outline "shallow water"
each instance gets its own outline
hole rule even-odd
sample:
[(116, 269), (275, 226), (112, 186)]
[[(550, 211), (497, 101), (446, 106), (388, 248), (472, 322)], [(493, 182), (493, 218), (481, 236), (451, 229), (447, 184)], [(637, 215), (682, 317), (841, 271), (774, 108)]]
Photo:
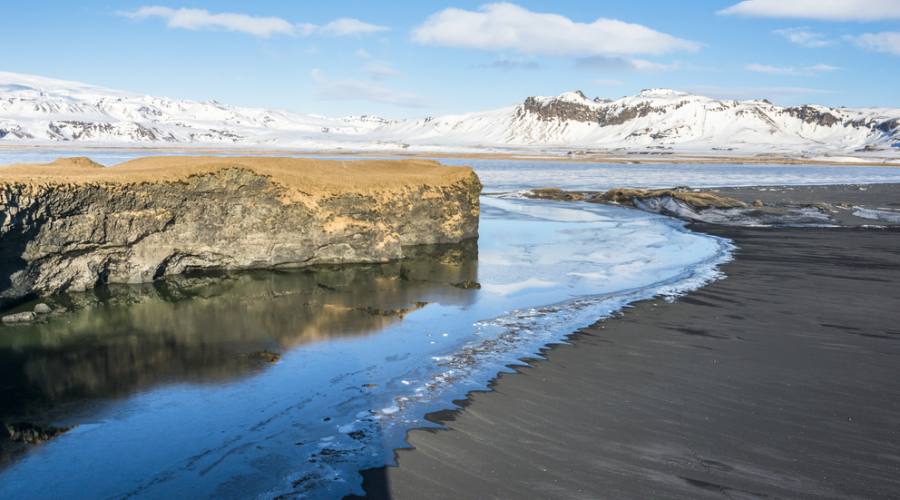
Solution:
[[(65, 298), (71, 311), (39, 325), (1, 328), (0, 366), (3, 371), (2, 419), (75, 427), (51, 441), (28, 448), (6, 443), (0, 480), (0, 498), (79, 497), (269, 497), (288, 492), (329, 498), (360, 490), (359, 469), (391, 463), (409, 428), (433, 426), (423, 418), (428, 412), (449, 408), (469, 391), (484, 388), (497, 373), (635, 300), (689, 290), (717, 277), (716, 266), (729, 258), (730, 245), (726, 240), (687, 231), (679, 221), (629, 209), (596, 205), (483, 197), (479, 242), (431, 249), (419, 257), (385, 265), (341, 267), (279, 273), (257, 272), (218, 277), (183, 278), (137, 287), (116, 287)], [(267, 351), (281, 353), (281, 360), (269, 364)], [(467, 281), (480, 283), (481, 289), (453, 286)]]
[[(544, 187), (555, 187), (572, 190), (603, 190), (618, 187), (636, 187), (657, 188), (679, 186), (688, 186), (698, 188), (734, 186), (814, 185), (885, 183), (900, 183), (900, 167), (796, 165), (776, 165), (663, 163), (655, 164), (615, 164), (593, 163), (455, 158), (435, 158), (448, 165), (468, 165), (475, 169), (485, 187), (485, 192), (505, 192)], [(112, 165), (143, 156), (182, 154), (209, 154), (205, 153), (180, 152), (96, 150), (0, 150), (0, 164), (49, 162), (61, 157), (89, 155), (93, 160), (105, 165)], [(366, 158), (362, 157), (334, 157), (304, 154), (291, 155), (280, 152), (271, 156), (290, 156), (328, 158), (346, 160)], [(379, 158), (393, 158), (390, 156), (372, 156)]]
[[(693, 289), (716, 277), (716, 265), (730, 258), (728, 241), (687, 231), (679, 221), (623, 208), (484, 196), (479, 242), (424, 250), (418, 257), (385, 265), (182, 278), (136, 287), (116, 287), (63, 298), (71, 311), (40, 325), (0, 328), (0, 421), (74, 427), (69, 432), (36, 447), (0, 441), (0, 498), (162, 496), (270, 497), (287, 492), (329, 498), (360, 490), (359, 469), (391, 463), (409, 428), (432, 426), (423, 415), (449, 407), (470, 390), (484, 389), (497, 372), (636, 300)], [(900, 169), (889, 167), (842, 167), (769, 165), (611, 164), (448, 159), (444, 163), (473, 165), (490, 193), (550, 186), (572, 189), (602, 189), (613, 187), (792, 185), (900, 182)], [(86, 152), (41, 150), (27, 153), (0, 150), (0, 163), (45, 161)], [(115, 164), (146, 152), (90, 151), (96, 162)], [(453, 286), (478, 281), (480, 289)]]
[(900, 167), (798, 165), (706, 164), (681, 163), (677, 164), (616, 164), (561, 162), (532, 162), (517, 160), (494, 160), (443, 158), (441, 162), (451, 165), (470, 165), (476, 170), (487, 191), (513, 191), (543, 187), (557, 187), (570, 190), (603, 190), (620, 187), (661, 188), (679, 186), (688, 186), (696, 188), (756, 186), (777, 186), (900, 183)]

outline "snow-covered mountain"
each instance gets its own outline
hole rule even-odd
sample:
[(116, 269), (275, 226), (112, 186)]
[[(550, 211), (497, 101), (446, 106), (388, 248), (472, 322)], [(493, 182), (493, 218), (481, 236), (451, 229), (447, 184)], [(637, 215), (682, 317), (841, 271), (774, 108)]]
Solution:
[(661, 149), (688, 152), (733, 151), (736, 155), (760, 152), (784, 153), (845, 154), (862, 151), (882, 151), (900, 155), (900, 109), (852, 109), (817, 106), (782, 107), (763, 100), (739, 101), (720, 100), (666, 89), (653, 89), (615, 100), (587, 98), (582, 92), (572, 92), (553, 97), (528, 97), (522, 104), (485, 112), (417, 119), (390, 120), (372, 116), (333, 118), (265, 109), (230, 106), (213, 101), (199, 102), (141, 95), (78, 83), (17, 74), (0, 72), (0, 144), (183, 146), (374, 149), (457, 150), (495, 149), (562, 150), (571, 149), (644, 151)]

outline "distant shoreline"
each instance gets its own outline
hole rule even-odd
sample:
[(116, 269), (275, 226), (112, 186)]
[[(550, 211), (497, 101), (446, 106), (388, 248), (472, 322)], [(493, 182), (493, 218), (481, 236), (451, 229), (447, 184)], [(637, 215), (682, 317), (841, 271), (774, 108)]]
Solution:
[(159, 147), (80, 145), (74, 146), (60, 145), (0, 145), (0, 152), (70, 151), (89, 155), (93, 151), (114, 151), (152, 153), (230, 154), (241, 155), (307, 155), (363, 157), (440, 158), (453, 158), (495, 160), (520, 160), (524, 161), (631, 164), (747, 164), (839, 166), (885, 166), (900, 167), (900, 155), (894, 158), (882, 157), (875, 158), (846, 156), (840, 157), (821, 156), (809, 158), (796, 156), (759, 154), (751, 156), (731, 155), (719, 155), (708, 153), (679, 153), (664, 151), (627, 151), (620, 153), (593, 153), (577, 154), (538, 152), (531, 152), (527, 150), (493, 151), (478, 152), (426, 150), (372, 150), (264, 148), (228, 148), (204, 146)]

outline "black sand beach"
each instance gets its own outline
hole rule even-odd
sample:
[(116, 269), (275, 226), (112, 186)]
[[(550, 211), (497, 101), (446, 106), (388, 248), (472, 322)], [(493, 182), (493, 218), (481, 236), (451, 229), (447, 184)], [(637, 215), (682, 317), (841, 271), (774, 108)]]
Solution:
[[(731, 238), (738, 245), (734, 261), (723, 267), (726, 278), (670, 303), (661, 300), (642, 302), (619, 316), (573, 335), (571, 343), (548, 349), (547, 356), (512, 375), (500, 376), (490, 392), (472, 394), (460, 410), (433, 416), (450, 430), (414, 431), (409, 438), (414, 449), (399, 451), (399, 467), (365, 471), (365, 487), (371, 498), (896, 498), (900, 493), (900, 281), (900, 230), (845, 228), (736, 228), (697, 225), (694, 229)], [(882, 187), (871, 191), (847, 187), (816, 192), (816, 201), (837, 202), (836, 195), (871, 193), (864, 201), (870, 205), (896, 206), (898, 191)]]

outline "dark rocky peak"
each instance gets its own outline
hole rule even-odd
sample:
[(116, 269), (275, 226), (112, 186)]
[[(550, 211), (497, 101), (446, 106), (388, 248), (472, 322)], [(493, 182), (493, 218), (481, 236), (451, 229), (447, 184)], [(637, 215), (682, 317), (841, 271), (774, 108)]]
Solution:
[(895, 118), (893, 119), (885, 120), (877, 125), (876, 128), (881, 131), (889, 135), (896, 135), (900, 134), (900, 118)]
[(654, 112), (664, 112), (664, 108), (657, 108), (653, 106), (648, 102), (642, 102), (633, 106), (615, 107), (604, 108), (598, 115), (598, 121), (601, 126), (614, 125), (619, 125), (634, 119), (648, 115)]
[[(597, 123), (602, 126), (613, 125), (619, 125), (634, 119), (654, 113), (665, 113), (665, 106), (655, 106), (651, 99), (626, 106), (612, 104), (612, 100), (596, 99), (590, 100), (580, 91), (575, 91), (561, 96), (549, 98), (545, 97), (530, 97), (526, 99), (522, 108), (524, 112), (537, 115), (539, 119), (546, 121), (557, 120), (567, 120)], [(642, 97), (677, 96), (682, 94), (666, 89), (653, 89), (642, 92)], [(676, 109), (686, 103), (682, 102), (675, 105)], [(579, 102), (575, 97), (581, 98), (584, 102)]]
[(830, 112), (821, 110), (816, 107), (807, 105), (796, 107), (790, 107), (783, 109), (786, 113), (801, 120), (806, 123), (829, 127), (843, 123), (839, 118)]
[(539, 119), (547, 121), (554, 120), (570, 120), (582, 122), (598, 122), (598, 109), (590, 104), (592, 102), (587, 99), (581, 91), (576, 91), (573, 93), (584, 99), (585, 103), (580, 103), (559, 97), (550, 98), (532, 97), (528, 97), (523, 104), (523, 108), (526, 113), (531, 113), (537, 115)]

